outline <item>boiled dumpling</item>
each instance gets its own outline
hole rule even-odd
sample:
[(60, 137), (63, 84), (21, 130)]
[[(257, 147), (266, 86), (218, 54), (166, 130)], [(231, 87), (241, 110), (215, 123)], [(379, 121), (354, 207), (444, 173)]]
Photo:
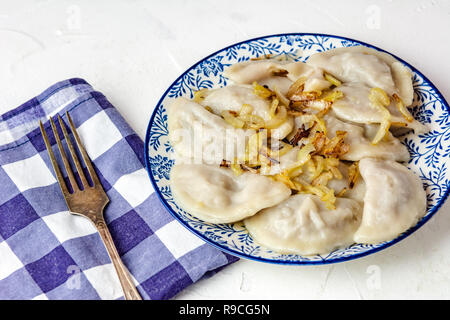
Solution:
[(168, 118), (169, 138), (174, 149), (176, 156), (183, 159), (190, 159), (196, 163), (220, 164), (223, 159), (232, 161), (236, 158), (242, 160), (245, 156), (246, 138), (255, 133), (255, 130), (247, 130), (235, 128), (226, 122), (223, 118), (208, 111), (202, 105), (184, 98), (178, 98), (168, 107)]
[(374, 145), (371, 142), (373, 137), (378, 129), (376, 125), (372, 125), (360, 126), (342, 121), (331, 115), (326, 115), (324, 118), (326, 124), (328, 137), (331, 138), (335, 136), (337, 131), (346, 131), (347, 133), (344, 141), (351, 146), (348, 152), (340, 157), (344, 160), (357, 161), (367, 157), (372, 157), (385, 159), (389, 159), (402, 162), (409, 160), (409, 153), (406, 147), (397, 139), (392, 136), (392, 134), (388, 133), (387, 140), (383, 140)]
[(185, 210), (191, 214), (205, 221), (212, 223), (229, 223), (241, 220), (253, 215), (262, 209), (273, 206), (288, 198), (291, 194), (291, 190), (282, 183), (274, 181), (267, 177), (247, 172), (237, 176), (229, 169), (216, 166), (189, 164), (182, 164), (173, 166), (170, 176), (171, 190), (177, 203)]
[(289, 89), (293, 83), (290, 79), (286, 77), (273, 76), (271, 77), (265, 78), (258, 81), (257, 81), (260, 85), (265, 86), (272, 90), (278, 90), (282, 95), (286, 96), (289, 90)]
[(317, 68), (321, 68), (333, 75), (343, 82), (359, 82), (371, 87), (378, 87), (382, 89), (390, 95), (397, 93), (407, 107), (411, 105), (413, 100), (413, 89), (411, 75), (411, 71), (389, 54), (363, 46), (353, 46), (355, 47), (338, 48), (315, 54), (308, 58), (306, 63)]
[(426, 208), (426, 195), (421, 181), (418, 176), (404, 166), (394, 161), (382, 160), (368, 158), (360, 161), (359, 166), (360, 173), (366, 184), (366, 191), (364, 199), (364, 208), (361, 225), (356, 232), (354, 236), (355, 243), (368, 243), (373, 244), (391, 240), (417, 223), (418, 219), (424, 216)]
[[(332, 108), (337, 117), (343, 120), (359, 123), (381, 123), (383, 120), (383, 113), (377, 108), (373, 107), (369, 99), (370, 88), (364, 84), (358, 83), (347, 83), (335, 88), (344, 94), (343, 98), (337, 100), (333, 103)], [(427, 131), (426, 127), (416, 120), (409, 122), (405, 119), (396, 106), (394, 101), (391, 101), (391, 105), (387, 107), (391, 115), (390, 121), (393, 122), (403, 123), (408, 127), (414, 130), (415, 133), (422, 133)]]
[(300, 77), (311, 72), (312, 68), (306, 64), (302, 62), (279, 61), (274, 59), (261, 59), (263, 60), (249, 61), (233, 64), (224, 71), (225, 75), (236, 83), (248, 84), (277, 75), (282, 75), (293, 81), (297, 80)]
[[(371, 157), (395, 160), (396, 161), (404, 162), (409, 160), (409, 153), (407, 148), (397, 139), (393, 137), (391, 133), (388, 133), (386, 140), (383, 140), (374, 145), (371, 142), (378, 129), (378, 125), (361, 125), (345, 122), (338, 119), (333, 112), (330, 112), (323, 117), (327, 130), (327, 135), (330, 139), (336, 136), (336, 131), (346, 131), (347, 134), (344, 140), (350, 147), (348, 152), (339, 157), (343, 160), (357, 161), (366, 157)], [(292, 138), (294, 133), (303, 125), (303, 121), (301, 117), (296, 117), (293, 133), (288, 136), (288, 140)], [(301, 139), (298, 144), (302, 143)]]
[[(412, 107), (414, 96), (414, 89), (412, 83), (412, 74), (409, 68), (405, 67), (402, 62), (392, 61), (390, 65), (393, 76), (394, 81), (396, 85), (399, 95), (405, 104), (405, 106)], [(385, 54), (387, 55), (386, 59), (393, 58), (389, 55)]]
[(215, 114), (220, 115), (222, 111), (229, 110), (239, 112), (244, 104), (250, 104), (253, 108), (253, 114), (257, 115), (265, 120), (269, 118), (270, 102), (266, 99), (264, 99), (256, 95), (252, 87), (244, 85), (231, 85), (217, 89), (209, 90), (204, 94), (204, 98), (200, 103), (201, 105), (210, 107)]
[[(252, 114), (259, 116), (266, 121), (270, 119), (270, 102), (266, 99), (264, 99), (256, 95), (252, 87), (243, 85), (231, 85), (221, 88), (207, 91), (205, 94), (205, 98), (200, 102), (202, 105), (210, 107), (215, 114), (220, 115), (222, 111), (229, 110), (239, 112), (244, 104), (252, 106), (253, 110)], [(287, 121), (278, 127), (270, 131), (271, 136), (276, 139), (282, 139), (288, 135), (292, 131), (294, 124), (293, 117), (288, 117)]]
[(324, 203), (317, 196), (308, 194), (297, 194), (275, 206), (263, 210), (254, 216), (245, 220), (245, 225), (249, 232), (257, 242), (280, 253), (309, 255), (327, 253), (336, 248), (346, 246), (353, 243), (353, 235), (360, 223), (361, 208), (358, 202), (350, 199), (338, 198), (335, 203), (336, 210), (327, 210)]
[(396, 90), (389, 65), (374, 55), (370, 55), (358, 52), (339, 52), (332, 50), (322, 53), (313, 55), (308, 59), (308, 64), (322, 68), (333, 75), (337, 77), (344, 82), (356, 82), (363, 83), (371, 87), (380, 87), (389, 94), (393, 94)]
[[(225, 72), (226, 76), (237, 83), (244, 84), (250, 84), (255, 81), (262, 85), (266, 85), (273, 90), (277, 88), (284, 96), (292, 83), (301, 77), (306, 77), (307, 79), (304, 85), (304, 91), (320, 91), (330, 87), (331, 83), (324, 79), (322, 68), (313, 67), (303, 62), (285, 62), (272, 59), (263, 59), (265, 60), (248, 61), (235, 64), (229, 67)], [(282, 76), (278, 75), (281, 71)]]

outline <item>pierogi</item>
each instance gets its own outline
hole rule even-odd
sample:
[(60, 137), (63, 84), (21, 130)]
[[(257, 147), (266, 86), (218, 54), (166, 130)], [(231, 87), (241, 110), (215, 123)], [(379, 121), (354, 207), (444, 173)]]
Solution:
[(302, 62), (280, 61), (272, 59), (261, 59), (263, 60), (249, 61), (235, 64), (226, 69), (224, 73), (230, 79), (237, 83), (246, 84), (250, 84), (256, 81), (261, 81), (264, 79), (276, 76), (284, 76), (293, 82), (303, 75), (307, 75), (312, 72), (313, 68)]
[(325, 79), (321, 68), (312, 67), (307, 64), (300, 61), (296, 62), (279, 61), (270, 59), (264, 59), (266, 60), (249, 61), (232, 65), (225, 71), (225, 75), (235, 82), (242, 84), (250, 84), (256, 81), (261, 84), (269, 86), (272, 90), (277, 89), (284, 94), (286, 94), (291, 84), (299, 78), (306, 77), (305, 87), (305, 91), (323, 90), (330, 87), (331, 83)]
[(364, 199), (364, 209), (361, 224), (354, 236), (355, 243), (377, 243), (390, 240), (411, 227), (425, 214), (426, 204), (426, 195), (421, 181), (418, 176), (404, 166), (398, 163), (393, 161), (366, 158), (359, 161), (359, 167), (361, 175), (365, 182), (366, 188)]
[[(337, 118), (332, 112), (322, 117), (327, 128), (327, 136), (330, 138), (336, 135), (336, 131), (345, 131), (347, 134), (344, 141), (351, 146), (348, 152), (343, 155), (340, 159), (350, 161), (358, 161), (367, 157), (372, 157), (385, 159), (389, 159), (402, 162), (408, 161), (410, 156), (406, 147), (390, 133), (387, 134), (384, 140), (374, 145), (371, 141), (377, 129), (371, 124), (364, 125), (356, 123), (345, 122)], [(294, 132), (303, 125), (302, 118), (296, 117), (294, 125)], [(293, 134), (291, 133), (288, 137), (292, 138)], [(300, 140), (299, 143), (304, 142)]]
[(387, 134), (384, 140), (374, 145), (371, 143), (374, 133), (374, 127), (368, 124), (363, 126), (356, 124), (342, 121), (331, 115), (326, 115), (324, 118), (327, 128), (327, 134), (330, 136), (335, 135), (337, 131), (346, 131), (347, 134), (344, 140), (350, 145), (350, 150), (342, 156), (342, 160), (357, 161), (367, 157), (372, 157), (385, 159), (389, 159), (402, 162), (408, 161), (410, 156), (406, 147), (390, 133)]
[[(333, 103), (332, 108), (336, 116), (342, 120), (357, 123), (366, 124), (381, 123), (383, 119), (383, 113), (378, 109), (373, 107), (369, 99), (370, 87), (364, 84), (358, 83), (346, 83), (334, 89), (343, 92), (343, 97)], [(391, 104), (387, 107), (391, 115), (391, 121), (405, 126), (414, 130), (414, 132), (418, 134), (427, 131), (426, 127), (415, 119), (409, 121), (405, 119), (395, 105), (394, 101), (391, 101)]]
[(409, 69), (389, 54), (361, 46), (340, 48), (314, 54), (305, 62), (266, 58), (242, 62), (229, 66), (224, 73), (231, 81), (227, 87), (196, 91), (193, 100), (178, 97), (168, 108), (169, 139), (174, 150), (175, 164), (170, 173), (170, 184), (176, 203), (189, 214), (210, 223), (231, 223), (243, 220), (247, 229), (257, 243), (280, 253), (309, 255), (322, 254), (356, 243), (374, 244), (391, 240), (415, 225), (426, 212), (426, 195), (419, 177), (402, 164), (410, 159), (409, 151), (396, 135), (404, 128), (415, 134), (426, 132), (428, 128), (412, 117), (407, 108), (412, 105), (414, 91)]
[(336, 209), (328, 210), (317, 196), (308, 194), (297, 194), (273, 207), (261, 210), (258, 214), (243, 221), (246, 227), (252, 235), (258, 242), (271, 249), (282, 253), (293, 254), (302, 254), (306, 255), (327, 253), (336, 248), (353, 244), (353, 236), (360, 223), (361, 215), (361, 206), (355, 200), (341, 198), (336, 201)]
[[(251, 86), (241, 85), (231, 85), (226, 87), (208, 91), (205, 95), (205, 97), (200, 103), (204, 106), (210, 107), (215, 114), (219, 115), (224, 111), (229, 110), (235, 112), (239, 112), (244, 104), (252, 106), (253, 109), (252, 114), (260, 117), (266, 121), (270, 119), (270, 104), (267, 100), (255, 95)], [(281, 140), (287, 136), (292, 131), (294, 124), (294, 119), (290, 116), (282, 125), (277, 128), (270, 130), (271, 137)]]
[(199, 218), (212, 223), (229, 223), (241, 220), (253, 215), (262, 209), (275, 205), (288, 198), (291, 194), (291, 190), (282, 183), (274, 181), (267, 177), (247, 172), (239, 176), (234, 175), (230, 170), (216, 166), (189, 164), (182, 164), (173, 166), (170, 177), (172, 192), (176, 201), (189, 213)]
[(407, 107), (412, 104), (414, 91), (412, 84), (411, 73), (409, 69), (389, 54), (370, 48), (363, 46), (354, 46), (334, 49), (312, 55), (307, 61), (309, 65), (320, 68), (332, 74), (344, 82), (355, 82), (364, 84), (370, 87), (379, 87), (391, 95), (397, 92)]
[(192, 163), (220, 164), (223, 159), (231, 160), (235, 158), (239, 159), (244, 158), (246, 138), (256, 132), (253, 130), (245, 130), (235, 128), (226, 122), (219, 116), (206, 110), (202, 105), (187, 99), (181, 97), (176, 99), (168, 108), (168, 120), (169, 138), (174, 149), (176, 156), (180, 159), (187, 159)]

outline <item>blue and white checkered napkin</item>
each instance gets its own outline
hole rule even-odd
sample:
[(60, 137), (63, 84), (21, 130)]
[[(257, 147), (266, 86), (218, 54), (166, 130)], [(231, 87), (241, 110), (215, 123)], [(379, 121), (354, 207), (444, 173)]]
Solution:
[(144, 146), (142, 141), (101, 93), (95, 91), (88, 83), (81, 79), (72, 79), (57, 83), (35, 98), (0, 117), (0, 299), (118, 299), (122, 297), (122, 291), (113, 267), (99, 236), (89, 221), (81, 217), (69, 214), (54, 174), (38, 125), (38, 120), (44, 121), (51, 142), (56, 152), (55, 141), (47, 120), (49, 116), (70, 112), (78, 131), (93, 162), (103, 186), (111, 201), (105, 211), (105, 217), (119, 252), (138, 285), (138, 289), (144, 299), (168, 299), (202, 277), (236, 260), (201, 241), (182, 227), (162, 206), (154, 193), (144, 166)]

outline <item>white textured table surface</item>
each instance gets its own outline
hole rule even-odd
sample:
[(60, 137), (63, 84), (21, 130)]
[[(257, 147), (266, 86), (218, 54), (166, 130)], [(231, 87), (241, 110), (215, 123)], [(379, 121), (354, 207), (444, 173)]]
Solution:
[[(232, 43), (259, 36), (287, 32), (307, 32), (336, 34), (368, 42), (398, 55), (416, 67), (430, 78), (449, 101), (450, 95), (448, 53), (450, 49), (450, 0), (320, 1), (204, 1), (137, 1), (16, 0), (0, 2), (0, 114), (19, 105), (57, 81), (72, 77), (82, 77), (107, 96), (143, 139), (152, 110), (160, 96), (179, 74), (203, 57)], [(436, 216), (416, 233), (392, 247), (370, 256), (353, 261), (327, 266), (297, 267), (277, 266), (242, 260), (208, 279), (202, 280), (177, 296), (181, 299), (253, 299), (317, 299), (341, 298), (345, 299), (402, 298), (450, 298), (450, 204), (448, 201)]]

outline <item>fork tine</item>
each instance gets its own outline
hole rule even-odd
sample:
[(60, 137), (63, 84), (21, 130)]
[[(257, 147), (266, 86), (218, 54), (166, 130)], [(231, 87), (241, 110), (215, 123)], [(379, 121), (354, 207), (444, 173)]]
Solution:
[(59, 135), (57, 131), (56, 126), (53, 120), (54, 119), (50, 117), (50, 121), (54, 136), (57, 143), (58, 148), (62, 158), (63, 162), (65, 168), (71, 185), (74, 192), (78, 191), (80, 189), (79, 188), (76, 181), (71, 167), (64, 149)]
[(68, 120), (74, 137), (83, 159), (85, 163), (91, 177), (94, 186), (99, 185), (101, 185), (98, 177), (95, 171), (89, 156), (86, 151), (77, 132), (73, 122), (68, 112), (66, 112), (67, 118)]
[(40, 128), (46, 147), (48, 153), (53, 167), (59, 184), (61, 189), (64, 196), (65, 198), (69, 192), (58, 164), (57, 162), (51, 146), (46, 132), (44, 127), (41, 121), (40, 122), (39, 120)]
[(58, 119), (65, 138), (67, 144), (71, 153), (73, 161), (74, 162), (78, 172), (81, 182), (81, 183), (84, 188), (88, 188), (89, 186), (82, 167), (79, 160), (74, 148), (71, 142), (68, 134), (63, 121), (59, 115), (58, 114)]

